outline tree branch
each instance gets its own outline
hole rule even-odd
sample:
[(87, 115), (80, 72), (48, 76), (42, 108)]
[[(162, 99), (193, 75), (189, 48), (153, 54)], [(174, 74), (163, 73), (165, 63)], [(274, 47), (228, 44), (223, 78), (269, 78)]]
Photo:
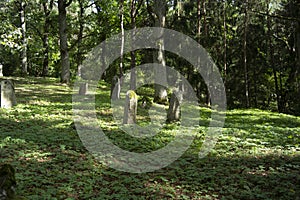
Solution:
[(49, 8), (50, 13), (51, 12), (53, 8), (54, 0), (51, 0), (50, 3)]
[(38, 30), (40, 29), (38, 28), (34, 25), (30, 23), (26, 23), (29, 25), (27, 26), (30, 26), (36, 31), (38, 35), (41, 39), (43, 41), (44, 40), (43, 35), (44, 34), (40, 32), (42, 31)]
[(73, 0), (69, 0), (69, 1), (65, 3), (65, 7), (66, 7), (70, 6)]
[(147, 10), (149, 14), (153, 21), (154, 23), (155, 19), (155, 16), (152, 8), (149, 4), (149, 0), (146, 1), (147, 6)]
[(261, 12), (253, 10), (249, 10), (249, 12), (253, 12), (252, 13), (264, 16), (268, 16), (269, 17), (281, 19), (285, 20), (296, 21), (300, 21), (300, 19), (292, 17), (285, 16), (279, 15), (273, 15), (266, 13)]
[(276, 39), (284, 43), (288, 48), (290, 51), (292, 49), (288, 42), (283, 39), (279, 37), (275, 34), (271, 35)]
[(138, 14), (139, 8), (140, 10), (142, 3), (143, 5), (143, 0), (140, 0), (136, 8), (136, 11), (134, 16), (135, 18)]

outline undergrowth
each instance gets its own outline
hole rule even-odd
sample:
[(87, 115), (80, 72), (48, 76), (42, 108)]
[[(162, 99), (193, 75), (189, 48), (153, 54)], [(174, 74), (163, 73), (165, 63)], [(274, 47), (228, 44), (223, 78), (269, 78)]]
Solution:
[[(122, 172), (112, 169), (98, 162), (85, 148), (79, 138), (73, 123), (72, 102), (72, 88), (58, 83), (57, 79), (29, 78), (14, 78), (16, 83), (16, 93), (18, 105), (10, 109), (0, 109), (0, 164), (9, 163), (16, 167), (17, 193), (29, 199), (200, 199), (300, 199), (300, 117), (253, 109), (227, 111), (225, 124), (214, 149), (205, 158), (199, 159), (198, 154), (206, 134), (211, 112), (208, 108), (199, 108), (199, 126), (195, 127), (196, 135), (193, 143), (187, 151), (177, 160), (165, 168), (152, 172), (137, 174)], [(162, 148), (174, 138), (174, 133), (178, 128), (178, 124), (164, 125), (159, 134), (147, 139), (135, 138), (123, 132), (114, 120), (109, 96), (110, 92), (110, 86), (101, 81), (97, 91), (96, 100), (96, 110), (99, 123), (101, 127), (113, 143), (124, 149), (136, 152), (148, 152)], [(139, 124), (145, 124), (149, 122), (148, 108), (142, 108), (139, 104), (138, 113)], [(140, 96), (151, 93), (147, 87), (147, 92), (139, 91)]]

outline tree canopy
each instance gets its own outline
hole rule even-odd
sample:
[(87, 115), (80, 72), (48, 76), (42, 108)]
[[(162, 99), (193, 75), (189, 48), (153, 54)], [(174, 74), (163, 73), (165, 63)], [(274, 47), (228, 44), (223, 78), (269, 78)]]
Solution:
[[(210, 54), (221, 72), (225, 85), (229, 108), (235, 108), (249, 107), (269, 109), (287, 113), (300, 114), (300, 106), (299, 102), (300, 94), (300, 3), (296, 0), (243, 0), (231, 1), (209, 0), (176, 0), (172, 1), (164, 1), (165, 12), (163, 9), (164, 23), (159, 25), (181, 32), (191, 37), (200, 43)], [(145, 0), (129, 0), (125, 1), (93, 0), (86, 1), (80, 0), (6, 0), (0, 2), (0, 36), (0, 62), (3, 66), (3, 72), (5, 76), (20, 75), (61, 77), (61, 81), (67, 83), (76, 76), (78, 68), (91, 49), (109, 37), (122, 31), (147, 26), (156, 26), (159, 14), (155, 1)], [(177, 57), (169, 52), (164, 52), (164, 58), (167, 66), (173, 67), (186, 77), (196, 91), (201, 103), (209, 103), (209, 95), (200, 74), (192, 73), (190, 64), (184, 60)], [(132, 68), (153, 59), (157, 53), (153, 50), (140, 50), (124, 55), (110, 66), (103, 78), (108, 81), (116, 74), (122, 74), (121, 70), (127, 71)]]

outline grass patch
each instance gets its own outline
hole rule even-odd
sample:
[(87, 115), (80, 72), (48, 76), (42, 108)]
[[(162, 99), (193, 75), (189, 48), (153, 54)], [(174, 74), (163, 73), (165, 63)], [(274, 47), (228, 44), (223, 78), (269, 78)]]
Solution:
[[(227, 116), (224, 128), (215, 147), (208, 156), (202, 159), (198, 159), (198, 153), (206, 133), (211, 111), (206, 108), (199, 108), (200, 124), (195, 128), (197, 134), (193, 143), (182, 157), (167, 167), (154, 172), (142, 174), (133, 174), (116, 171), (98, 163), (82, 144), (72, 123), (72, 88), (58, 83), (57, 79), (31, 78), (13, 78), (16, 83), (17, 106), (8, 110), (0, 109), (0, 163), (10, 163), (15, 167), (17, 172), (16, 176), (18, 184), (17, 193), (31, 199), (201, 199), (297, 199), (300, 195), (300, 117), (275, 113), (255, 109), (226, 111)], [(174, 133), (179, 127), (175, 124), (164, 126), (161, 133), (149, 138), (135, 138), (121, 131), (113, 118), (109, 95), (109, 86), (101, 82), (96, 94), (96, 109), (99, 122), (105, 133), (115, 144), (124, 149), (136, 152), (148, 152), (162, 148), (174, 138)], [(139, 108), (139, 120), (146, 125), (149, 121), (148, 108)], [(151, 91), (139, 91), (142, 96)]]

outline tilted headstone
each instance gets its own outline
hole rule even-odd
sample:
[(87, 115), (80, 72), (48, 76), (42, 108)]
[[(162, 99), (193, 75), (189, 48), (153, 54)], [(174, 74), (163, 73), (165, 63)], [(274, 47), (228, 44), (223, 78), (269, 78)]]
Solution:
[(180, 89), (175, 89), (172, 94), (170, 98), (170, 102), (169, 107), (167, 114), (167, 122), (172, 122), (179, 121), (180, 119), (180, 105), (183, 99), (183, 91), (179, 90)]
[(9, 108), (16, 105), (17, 104), (16, 101), (15, 91), (13, 83), (11, 80), (2, 80), (0, 83), (0, 107), (3, 108)]
[(120, 80), (118, 76), (114, 76), (112, 80), (111, 87), (111, 100), (115, 100), (120, 99), (120, 92), (121, 88), (120, 84)]
[(136, 122), (137, 106), (137, 102), (138, 98), (136, 94), (133, 90), (129, 90), (126, 94), (126, 98), (124, 114), (123, 124), (135, 124)]

